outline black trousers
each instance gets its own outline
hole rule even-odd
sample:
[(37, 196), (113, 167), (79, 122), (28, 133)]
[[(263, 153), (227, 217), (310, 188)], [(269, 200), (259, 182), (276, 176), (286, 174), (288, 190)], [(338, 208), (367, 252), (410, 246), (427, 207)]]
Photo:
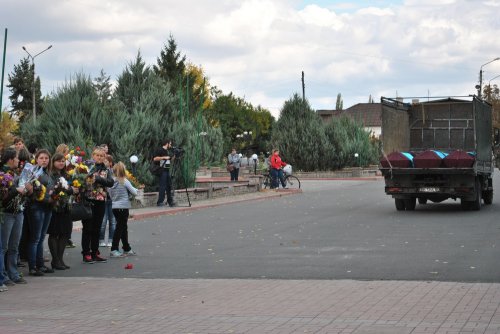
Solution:
[(131, 247), (128, 241), (128, 225), (129, 209), (112, 209), (114, 216), (116, 220), (116, 226), (113, 238), (112, 244), (111, 251), (115, 250), (119, 250), (119, 245), (120, 239), (122, 242), (122, 247), (125, 252), (131, 251)]
[(165, 199), (165, 195), (166, 195), (168, 204), (173, 204), (172, 188), (172, 184), (170, 170), (168, 169), (163, 169), (160, 175), (159, 176), (159, 193), (158, 197), (157, 204), (163, 204)]
[(99, 254), (98, 248), (99, 246), (99, 240), (100, 230), (104, 215), (105, 211), (105, 201), (92, 201), (92, 218), (87, 220), (82, 220), (82, 255), (90, 255), (94, 257)]

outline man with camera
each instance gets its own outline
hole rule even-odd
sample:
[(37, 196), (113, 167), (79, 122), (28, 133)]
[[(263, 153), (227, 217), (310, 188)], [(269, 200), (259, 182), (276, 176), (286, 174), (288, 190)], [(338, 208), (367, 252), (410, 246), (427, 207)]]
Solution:
[(155, 152), (153, 156), (153, 163), (159, 166), (156, 173), (159, 179), (159, 194), (157, 202), (157, 206), (164, 206), (165, 194), (166, 194), (168, 206), (172, 207), (176, 205), (173, 200), (172, 191), (172, 187), (171, 172), (173, 168), (173, 161), (175, 158), (175, 153), (172, 147), (172, 139), (165, 139), (163, 142), (163, 146), (157, 150)]

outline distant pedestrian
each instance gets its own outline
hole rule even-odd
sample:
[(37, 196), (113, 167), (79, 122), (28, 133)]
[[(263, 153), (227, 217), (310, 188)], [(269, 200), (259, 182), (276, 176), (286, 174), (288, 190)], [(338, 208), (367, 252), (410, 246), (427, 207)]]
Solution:
[(282, 168), (287, 165), (286, 163), (282, 161), (281, 157), (279, 155), (279, 151), (278, 149), (274, 149), (272, 154), (270, 158), (272, 183), (271, 188), (271, 189), (278, 188), (279, 188), (279, 182), (281, 182), (283, 188), (286, 188), (286, 184), (284, 179), (283, 170)]
[(231, 178), (231, 181), (238, 181), (239, 172), (241, 159), (239, 154), (236, 153), (236, 149), (234, 147), (231, 152), (228, 156), (228, 165), (231, 166), (230, 174)]
[[(109, 187), (108, 192), (104, 216), (101, 226), (100, 230), (99, 245), (101, 247), (111, 247), (112, 245), (113, 236), (115, 231), (116, 225), (116, 221), (112, 212), (112, 202), (111, 198), (109, 194)], [(113, 159), (111, 155), (107, 154), (104, 163), (108, 170), (111, 175), (113, 175)], [(105, 239), (106, 229), (106, 225), (109, 225), (108, 232), (108, 241), (106, 244), (106, 237)]]

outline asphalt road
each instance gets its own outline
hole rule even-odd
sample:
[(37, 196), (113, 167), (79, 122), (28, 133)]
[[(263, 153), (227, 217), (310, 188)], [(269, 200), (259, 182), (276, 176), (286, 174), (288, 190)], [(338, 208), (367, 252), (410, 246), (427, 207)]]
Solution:
[[(437, 204), (418, 205), (414, 212), (399, 212), (395, 210), (394, 200), (383, 193), (383, 180), (377, 181), (304, 181), (302, 194), (267, 200), (246, 202), (132, 222), (129, 226), (130, 243), (139, 256), (120, 259), (111, 259), (105, 264), (81, 265), (80, 248), (69, 249), (66, 256), (73, 269), (59, 272), (58, 276), (74, 276), (160, 278), (235, 278), (314, 279), (398, 280), (428, 280), (470, 282), (500, 282), (500, 242), (499, 199), (494, 199), (492, 205), (485, 206), (478, 212), (463, 212), (458, 201), (448, 201)], [(500, 177), (494, 178), (494, 189), (500, 189)], [(79, 245), (80, 233), (74, 233), (73, 238)], [(133, 270), (123, 269), (127, 263), (133, 264)], [(108, 256), (108, 249), (104, 248), (103, 255)]]

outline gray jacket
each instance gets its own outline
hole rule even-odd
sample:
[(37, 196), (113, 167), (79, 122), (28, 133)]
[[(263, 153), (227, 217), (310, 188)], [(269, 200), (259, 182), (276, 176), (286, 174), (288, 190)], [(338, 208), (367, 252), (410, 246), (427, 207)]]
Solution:
[(240, 167), (240, 159), (239, 154), (235, 153), (237, 154), (229, 154), (228, 157), (228, 163), (233, 165), (236, 169), (239, 169)]
[(110, 188), (108, 188), (108, 192), (112, 200), (112, 209), (131, 209), (131, 204), (129, 198), (129, 192), (136, 197), (138, 190), (134, 187), (132, 185), (126, 178), (123, 185), (114, 177), (114, 185)]

